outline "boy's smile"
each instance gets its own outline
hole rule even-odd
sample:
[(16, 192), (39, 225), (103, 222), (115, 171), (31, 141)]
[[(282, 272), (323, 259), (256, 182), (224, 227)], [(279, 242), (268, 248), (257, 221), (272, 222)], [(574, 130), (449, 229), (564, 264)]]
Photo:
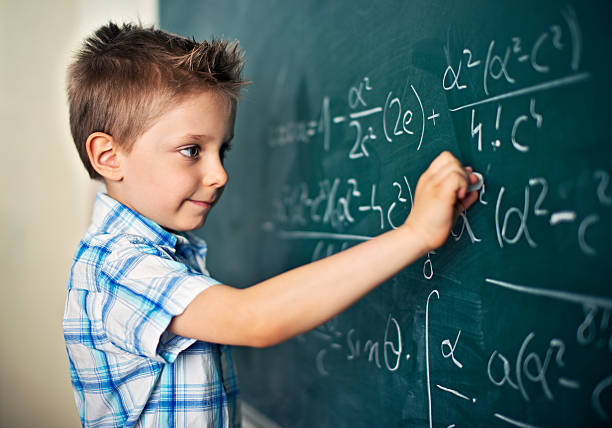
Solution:
[(189, 202), (191, 202), (206, 209), (207, 209), (211, 208), (214, 203), (214, 200), (208, 201), (201, 201), (191, 200), (190, 198)]
[(219, 199), (229, 178), (223, 164), (223, 158), (233, 136), (234, 114), (232, 103), (222, 96), (211, 92), (200, 92), (186, 97), (160, 117), (146, 132), (136, 139), (129, 153), (122, 150), (117, 151), (117, 160), (122, 173), (120, 180), (107, 181), (108, 194), (120, 202), (169, 230), (178, 231), (193, 230), (203, 225), (210, 210)]

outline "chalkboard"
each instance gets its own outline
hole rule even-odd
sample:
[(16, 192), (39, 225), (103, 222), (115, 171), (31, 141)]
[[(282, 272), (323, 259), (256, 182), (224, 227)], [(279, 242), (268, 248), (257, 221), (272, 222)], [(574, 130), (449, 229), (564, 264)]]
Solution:
[(610, 1), (503, 1), (296, 1), (218, 1), (214, 2), (161, 1), (161, 28), (198, 39), (214, 36), (240, 40), (247, 57), (246, 77), (253, 81), (239, 107), (234, 148), (226, 161), (231, 179), (222, 200), (201, 232), (210, 244), (208, 266), (218, 280), (241, 287), (342, 250), (400, 225), (409, 213), (417, 179), (439, 152), (448, 150), (486, 177), (479, 202), (460, 218), (446, 244), (409, 267), (341, 315), (313, 331), (267, 350), (237, 349), (235, 353), (244, 401), (284, 427), (507, 427), (612, 426), (612, 218), (611, 69), (612, 41)]

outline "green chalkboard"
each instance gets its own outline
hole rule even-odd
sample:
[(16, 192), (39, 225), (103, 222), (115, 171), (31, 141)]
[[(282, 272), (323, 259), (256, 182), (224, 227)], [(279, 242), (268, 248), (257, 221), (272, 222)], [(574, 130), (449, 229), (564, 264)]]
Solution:
[(480, 200), (458, 223), (444, 246), (408, 268), (332, 321), (309, 333), (267, 350), (236, 349), (243, 400), (284, 427), (493, 427), (612, 426), (612, 170), (611, 105), (612, 8), (609, 1), (370, 1), (245, 1), (161, 1), (161, 28), (202, 40), (214, 36), (240, 40), (247, 57), (246, 77), (253, 81), (239, 107), (234, 148), (227, 161), (231, 179), (223, 199), (201, 232), (210, 244), (208, 267), (220, 281), (241, 287), (339, 251), (402, 224), (409, 212), (416, 180), (438, 153), (447, 149), (486, 177)]

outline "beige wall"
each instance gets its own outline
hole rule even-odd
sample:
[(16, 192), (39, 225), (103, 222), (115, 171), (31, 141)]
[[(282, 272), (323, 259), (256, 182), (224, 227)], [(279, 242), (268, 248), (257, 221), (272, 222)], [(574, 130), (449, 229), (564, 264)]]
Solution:
[(65, 68), (83, 36), (96, 26), (111, 19), (118, 21), (141, 19), (146, 25), (156, 21), (156, 3), (152, 0), (135, 1), (51, 0), (46, 1), (0, 0), (0, 137), (0, 264), (2, 280), (0, 306), (0, 427), (69, 427), (80, 426), (73, 398), (61, 326), (68, 272), (73, 252), (88, 222), (92, 197), (96, 189), (89, 181), (78, 159), (70, 137), (64, 91)]

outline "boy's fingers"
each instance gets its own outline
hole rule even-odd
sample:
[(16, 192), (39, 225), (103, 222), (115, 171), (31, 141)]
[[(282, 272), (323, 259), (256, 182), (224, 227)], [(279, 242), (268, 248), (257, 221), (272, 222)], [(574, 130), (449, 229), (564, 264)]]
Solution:
[(459, 162), (450, 152), (446, 151), (439, 155), (433, 160), (428, 169), (429, 173), (435, 175), (445, 168), (453, 164), (461, 165)]
[(445, 195), (453, 199), (453, 204), (455, 201), (454, 199), (461, 199), (465, 196), (468, 184), (467, 173), (460, 167), (449, 169), (444, 175), (441, 174), (438, 178), (438, 186), (444, 190)]
[[(462, 178), (465, 183), (466, 188), (467, 187), (469, 179), (468, 173), (465, 170), (458, 162), (451, 162), (441, 166), (439, 170), (433, 173), (429, 177), (429, 181), (434, 185), (439, 187), (448, 184), (447, 182), (452, 175), (458, 175)], [(456, 190), (460, 189), (456, 186)]]
[(429, 174), (435, 176), (441, 173), (445, 174), (445, 170), (449, 168), (453, 168), (457, 167), (464, 171), (465, 175), (468, 185), (475, 184), (479, 180), (478, 176), (473, 174), (474, 169), (470, 166), (463, 166), (459, 160), (453, 156), (450, 152), (443, 152), (434, 160), (428, 169)]
[[(467, 187), (469, 183), (469, 176), (463, 167), (459, 164), (455, 165), (452, 165), (441, 171), (437, 174), (433, 180), (436, 184), (441, 185), (452, 183), (456, 190), (463, 186)], [(460, 179), (459, 180), (458, 183), (450, 179), (454, 176)]]
[(466, 165), (465, 170), (467, 172), (468, 176), (469, 185), (474, 184), (478, 181), (478, 176), (473, 173), (474, 171), (472, 167)]
[(474, 191), (469, 193), (462, 199), (460, 201), (464, 208), (466, 209), (468, 208), (476, 202), (479, 196), (478, 192)]
[[(426, 172), (421, 176), (420, 180), (423, 184), (434, 186), (442, 190), (442, 192), (450, 198), (463, 201), (463, 205), (472, 204), (478, 196), (478, 192), (467, 192), (468, 186), (477, 183), (479, 179), (473, 172), (473, 168), (469, 166), (464, 167), (454, 155), (447, 151), (437, 156), (432, 162)], [(475, 194), (472, 197), (471, 193)]]
[(462, 213), (466, 212), (468, 208), (475, 203), (478, 197), (478, 193), (474, 192), (470, 192), (466, 197), (457, 200), (455, 204), (455, 209), (453, 225)]
[(460, 215), (465, 211), (467, 210), (459, 200), (455, 205), (455, 209), (453, 215), (453, 224), (455, 224)]

